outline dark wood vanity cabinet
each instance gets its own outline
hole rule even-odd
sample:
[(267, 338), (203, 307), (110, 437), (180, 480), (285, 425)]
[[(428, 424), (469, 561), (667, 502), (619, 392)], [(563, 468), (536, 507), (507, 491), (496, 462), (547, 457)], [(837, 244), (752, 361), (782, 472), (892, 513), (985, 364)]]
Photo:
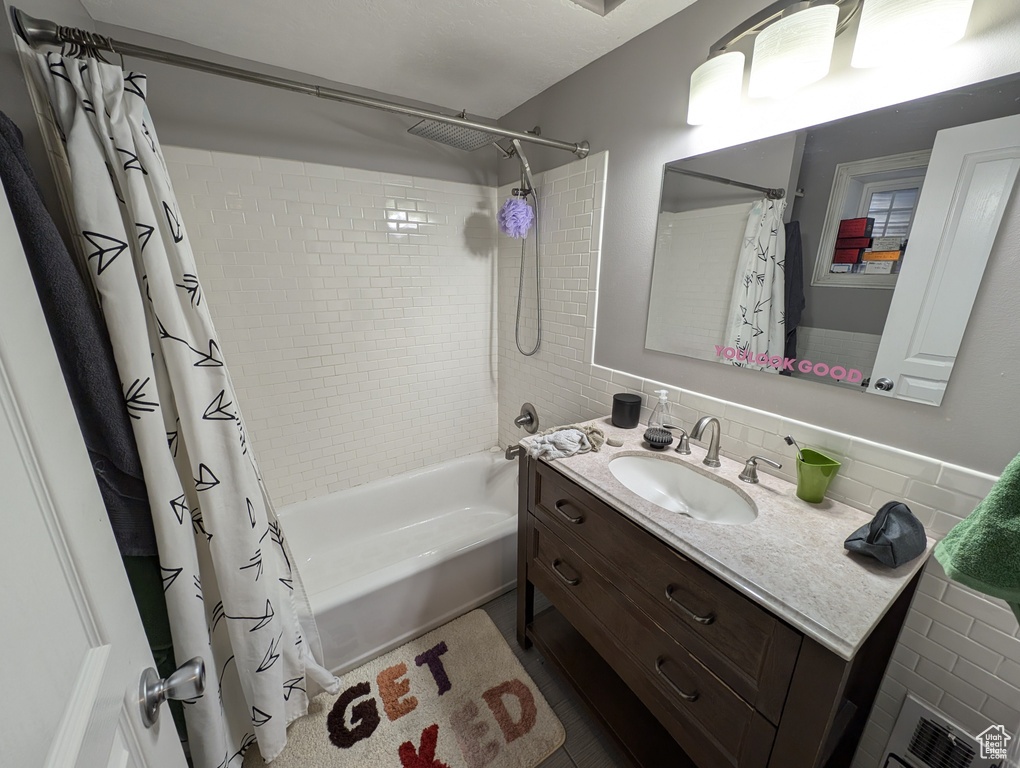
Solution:
[[(521, 456), (518, 561), (518, 641), (524, 648), (532, 644), (559, 670), (636, 765), (649, 767), (834, 768), (849, 765), (917, 582), (916, 577), (889, 610), (853, 660), (847, 661), (796, 630), (546, 464)], [(536, 616), (534, 612), (535, 587), (550, 600), (552, 606)]]

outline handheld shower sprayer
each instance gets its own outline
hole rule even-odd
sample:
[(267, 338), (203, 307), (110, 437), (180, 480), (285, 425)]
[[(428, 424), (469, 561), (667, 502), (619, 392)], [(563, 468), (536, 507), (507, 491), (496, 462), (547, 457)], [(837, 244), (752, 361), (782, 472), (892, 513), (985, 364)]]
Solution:
[[(512, 189), (511, 195), (497, 212), (497, 220), (500, 231), (513, 238), (521, 239), (521, 265), (515, 331), (515, 343), (523, 356), (532, 356), (538, 352), (542, 337), (541, 293), (539, 196), (529, 162), (522, 147), (522, 140), (505, 134), (501, 137), (510, 140), (510, 147), (505, 147), (491, 137), (494, 132), (474, 129), (466, 125), (455, 125), (430, 119), (424, 119), (410, 128), (407, 132), (466, 151), (473, 151), (490, 144), (506, 159), (516, 156), (520, 165), (521, 186)], [(535, 230), (535, 265), (536, 337), (534, 347), (527, 351), (521, 344), (521, 321), (524, 287), (527, 236), (533, 225)], [(539, 141), (540, 129), (537, 125), (523, 141)], [(588, 154), (588, 145), (584, 143), (582, 157)], [(468, 122), (462, 112), (456, 120)], [(530, 195), (533, 199), (533, 207), (527, 200)]]
[[(541, 344), (542, 332), (541, 314), (539, 196), (528, 160), (518, 139), (512, 139), (512, 148), (510, 152), (518, 158), (521, 171), (521, 187), (512, 189), (512, 197), (505, 202), (497, 217), (502, 231), (507, 235), (521, 239), (521, 256), (518, 297), (515, 328), (515, 344), (523, 356), (531, 356), (537, 353)], [(523, 301), (527, 235), (533, 223), (535, 228), (535, 266), (536, 338), (534, 346), (530, 351), (525, 350), (520, 341), (522, 307)], [(534, 198), (534, 210), (528, 203), (526, 198), (530, 195)]]
[(514, 151), (520, 161), (522, 176), (522, 183), (526, 186), (529, 191), (535, 189), (535, 184), (527, 157), (524, 153), (520, 140), (516, 139), (512, 139), (512, 143)]

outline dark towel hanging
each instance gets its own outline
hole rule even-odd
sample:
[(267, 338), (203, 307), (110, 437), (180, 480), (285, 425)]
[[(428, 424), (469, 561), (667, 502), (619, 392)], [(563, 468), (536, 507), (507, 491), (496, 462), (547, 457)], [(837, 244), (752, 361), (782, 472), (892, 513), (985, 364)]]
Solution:
[(785, 342), (784, 357), (791, 359), (797, 358), (797, 331), (806, 302), (803, 281), (803, 263), (802, 242), (799, 221), (793, 221), (786, 225), (786, 248), (784, 264), (785, 288)]
[(27, 258), (63, 375), (122, 556), (156, 555), (156, 540), (140, 460), (105, 324), (91, 294), (75, 266), (44, 203), (24, 151), (21, 130), (0, 111), (0, 175)]

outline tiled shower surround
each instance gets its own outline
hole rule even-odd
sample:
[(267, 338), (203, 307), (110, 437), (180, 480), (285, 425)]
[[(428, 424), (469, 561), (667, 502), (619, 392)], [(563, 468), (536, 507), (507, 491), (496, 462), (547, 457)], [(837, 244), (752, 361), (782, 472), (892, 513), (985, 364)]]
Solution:
[[(779, 474), (792, 481), (793, 453), (780, 436), (793, 433), (799, 442), (838, 456), (844, 465), (830, 492), (841, 501), (872, 512), (891, 499), (904, 499), (933, 535), (939, 537), (974, 508), (995, 480), (992, 476), (592, 364), (597, 278), (607, 156), (604, 152), (536, 176), (541, 195), (543, 336), (539, 353), (527, 358), (517, 351), (514, 339), (521, 243), (496, 234), (492, 215), (514, 185), (494, 189), (239, 156), (171, 149), (166, 152), (204, 282), (246, 418), (274, 500), (280, 504), (493, 446), (500, 445), (514, 444), (523, 433), (511, 424), (525, 400), (536, 405), (543, 427), (607, 415), (613, 392), (635, 392), (654, 403), (653, 390), (667, 388), (677, 416), (688, 426), (705, 413), (724, 420), (723, 453), (737, 459), (756, 453), (785, 463)], [(934, 561), (928, 565), (856, 757), (853, 768), (875, 768), (905, 693), (909, 690), (976, 733), (993, 723), (1014, 729), (1020, 719), (1020, 630), (1006, 606), (949, 581)], [(535, 340), (533, 240), (528, 241), (520, 344), (529, 351)], [(405, 241), (389, 239), (403, 221), (420, 225)], [(412, 214), (418, 219), (387, 219), (387, 211)], [(498, 327), (493, 319), (498, 289)]]
[(272, 499), (280, 506), (489, 448), (496, 442), (495, 275), (495, 191), (489, 187), (242, 155), (166, 147), (165, 154), (203, 284), (241, 407)]

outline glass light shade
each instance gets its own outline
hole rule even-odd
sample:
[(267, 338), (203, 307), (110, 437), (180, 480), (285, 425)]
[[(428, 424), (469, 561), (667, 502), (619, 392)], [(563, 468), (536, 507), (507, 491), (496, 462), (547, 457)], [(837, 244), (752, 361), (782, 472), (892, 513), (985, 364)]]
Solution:
[(851, 64), (856, 68), (872, 67), (946, 47), (961, 39), (965, 33), (974, 0), (865, 0)]
[(740, 52), (729, 52), (711, 58), (696, 69), (691, 75), (689, 106), (687, 122), (691, 125), (699, 125), (717, 121), (730, 115), (739, 107), (742, 88), (745, 56)]
[(837, 5), (822, 5), (801, 10), (781, 18), (761, 31), (755, 40), (748, 93), (754, 98), (784, 96), (825, 77), (829, 71), (839, 13)]

